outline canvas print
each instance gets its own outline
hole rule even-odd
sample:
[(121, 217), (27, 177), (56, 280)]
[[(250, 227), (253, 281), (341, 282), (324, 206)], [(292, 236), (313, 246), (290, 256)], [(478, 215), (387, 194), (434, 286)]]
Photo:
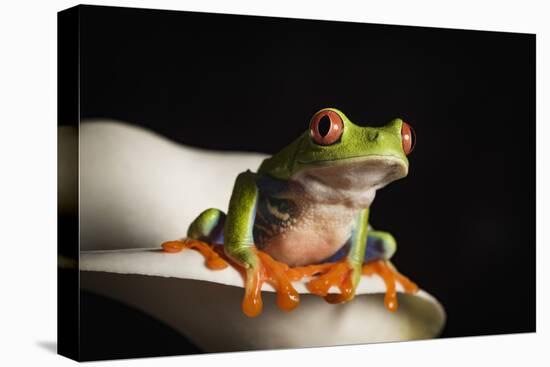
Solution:
[(92, 360), (358, 344), (535, 331), (535, 35), (511, 33), (115, 7), (79, 6), (58, 13), (59, 85), (58, 106), (59, 352), (75, 360)]

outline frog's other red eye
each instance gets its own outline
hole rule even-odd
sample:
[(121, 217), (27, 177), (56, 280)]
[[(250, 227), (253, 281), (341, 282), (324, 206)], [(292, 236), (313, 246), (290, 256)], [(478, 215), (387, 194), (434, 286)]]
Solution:
[(405, 122), (403, 122), (401, 132), (403, 149), (405, 154), (408, 155), (413, 151), (416, 141), (416, 139), (414, 131), (410, 125)]
[(310, 123), (310, 132), (312, 140), (317, 144), (322, 145), (330, 145), (336, 143), (342, 135), (344, 126), (343, 121), (339, 114), (337, 112), (330, 110), (322, 110), (313, 116)]

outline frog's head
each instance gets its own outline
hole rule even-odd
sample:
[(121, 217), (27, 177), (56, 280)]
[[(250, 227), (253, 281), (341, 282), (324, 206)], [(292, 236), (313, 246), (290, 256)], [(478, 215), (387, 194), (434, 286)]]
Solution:
[(301, 182), (307, 187), (314, 187), (316, 191), (351, 193), (368, 192), (372, 197), (375, 190), (384, 186), (393, 181), (406, 176), (408, 172), (408, 163), (407, 156), (414, 148), (414, 134), (412, 128), (400, 119), (395, 119), (381, 127), (365, 127), (354, 124), (339, 110), (332, 108), (326, 108), (317, 112), (310, 121), (310, 129), (277, 155), (265, 161), (260, 169), (276, 177), (284, 179), (293, 179)]

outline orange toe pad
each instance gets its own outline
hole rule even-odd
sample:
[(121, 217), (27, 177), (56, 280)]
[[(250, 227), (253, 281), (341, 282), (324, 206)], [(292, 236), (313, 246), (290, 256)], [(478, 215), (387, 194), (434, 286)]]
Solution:
[[(343, 260), (338, 262), (309, 266), (304, 269), (317, 269), (315, 273), (320, 275), (318, 277), (308, 282), (307, 287), (311, 293), (325, 298), (326, 301), (330, 303), (341, 303), (349, 301), (354, 298), (354, 289), (351, 278), (352, 270), (346, 258)], [(339, 287), (340, 294), (329, 294), (329, 290), (333, 286)]]
[[(245, 294), (242, 305), (243, 312), (250, 317), (258, 316), (261, 312), (263, 307), (261, 293), (262, 285), (266, 282), (274, 287), (277, 293), (277, 304), (282, 310), (290, 311), (297, 307), (300, 301), (298, 292), (294, 288), (291, 282), (307, 277), (315, 277), (307, 283), (308, 290), (313, 294), (323, 297), (330, 303), (342, 303), (353, 299), (355, 295), (355, 288), (352, 283), (352, 269), (346, 258), (337, 262), (291, 268), (286, 264), (277, 261), (265, 252), (255, 249), (258, 260), (257, 267), (244, 270), (224, 254), (223, 246), (210, 245), (202, 241), (191, 239), (163, 242), (162, 247), (165, 252), (176, 253), (186, 249), (193, 249), (199, 252), (204, 256), (207, 267), (213, 270), (224, 269), (230, 264), (242, 273), (245, 278)], [(396, 282), (400, 282), (406, 293), (415, 293), (418, 289), (417, 285), (398, 272), (388, 261), (379, 260), (362, 265), (362, 275), (370, 275), (377, 274), (382, 278), (386, 286), (386, 291), (384, 302), (387, 309), (391, 311), (396, 311), (398, 306), (396, 290)], [(331, 287), (339, 288), (340, 294), (329, 293)]]
[(209, 268), (213, 270), (218, 270), (226, 268), (229, 264), (222, 258), (219, 253), (215, 251), (213, 246), (201, 241), (193, 239), (185, 239), (183, 240), (179, 240), (166, 242), (162, 244), (162, 247), (165, 252), (174, 253), (180, 252), (184, 249), (194, 249), (201, 253), (205, 259), (206, 265)]
[(386, 292), (384, 300), (386, 308), (390, 311), (395, 312), (398, 308), (396, 288), (396, 281), (398, 281), (403, 287), (406, 293), (414, 293), (418, 291), (417, 285), (399, 272), (385, 260), (378, 260), (363, 265), (362, 270), (363, 275), (369, 275), (377, 274), (382, 278), (386, 286)]
[(260, 314), (262, 310), (261, 288), (264, 282), (266, 282), (274, 287), (277, 293), (277, 304), (279, 308), (285, 311), (290, 311), (297, 307), (300, 301), (298, 293), (291, 284), (292, 274), (288, 265), (275, 260), (266, 253), (259, 250), (255, 250), (259, 261), (256, 269), (248, 269), (246, 272), (246, 289), (242, 307), (245, 314), (250, 317), (254, 317)]

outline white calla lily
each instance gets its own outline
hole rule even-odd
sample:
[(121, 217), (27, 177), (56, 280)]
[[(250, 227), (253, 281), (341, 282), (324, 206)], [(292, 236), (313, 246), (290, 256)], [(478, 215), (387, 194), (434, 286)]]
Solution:
[[(265, 283), (263, 292), (264, 308), (260, 317), (248, 318), (242, 313), (243, 281), (239, 273), (231, 267), (216, 271), (206, 268), (203, 257), (191, 249), (175, 254), (164, 253), (159, 249), (162, 242), (182, 237), (195, 216), (207, 207), (226, 208), (237, 172), (256, 168), (265, 156), (251, 153), (211, 152), (179, 145), (146, 130), (115, 122), (81, 123), (79, 140), (80, 154), (80, 278), (82, 287), (130, 304), (175, 328), (202, 349), (207, 352), (337, 345), (430, 338), (437, 336), (445, 323), (445, 312), (437, 300), (421, 289), (417, 294), (398, 294), (399, 309), (390, 313), (384, 306), (385, 285), (378, 276), (363, 276), (354, 300), (342, 305), (332, 305), (307, 291), (305, 280), (294, 282), (295, 289), (300, 293), (301, 303), (294, 311), (286, 313), (277, 308), (273, 289)], [(78, 135), (70, 127), (61, 127), (59, 135), (60, 153), (60, 187), (71, 187), (71, 156), (62, 152), (72, 150)], [(69, 191), (60, 191), (60, 211), (76, 213), (77, 207)], [(397, 292), (404, 290), (398, 285)]]

